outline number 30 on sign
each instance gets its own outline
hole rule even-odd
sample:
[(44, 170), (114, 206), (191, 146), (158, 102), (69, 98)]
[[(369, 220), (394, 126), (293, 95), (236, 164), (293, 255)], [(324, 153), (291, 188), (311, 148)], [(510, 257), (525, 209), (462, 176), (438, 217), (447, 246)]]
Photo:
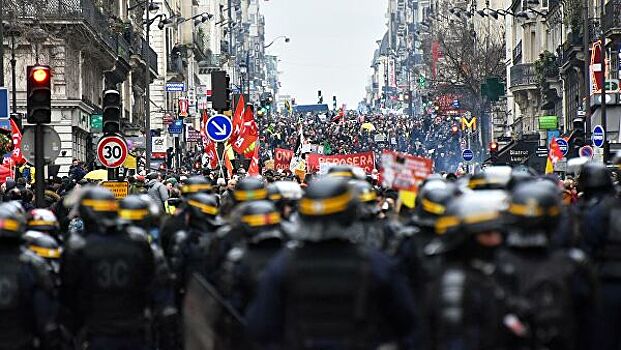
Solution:
[(108, 168), (119, 168), (125, 161), (128, 154), (127, 144), (123, 138), (118, 136), (105, 136), (100, 139), (97, 148), (97, 156), (102, 165)]

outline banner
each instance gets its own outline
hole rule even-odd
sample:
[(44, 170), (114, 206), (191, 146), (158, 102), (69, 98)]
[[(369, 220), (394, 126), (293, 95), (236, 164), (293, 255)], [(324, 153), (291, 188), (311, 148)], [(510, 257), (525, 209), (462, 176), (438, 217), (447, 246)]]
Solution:
[(293, 158), (294, 152), (291, 150), (279, 148), (276, 148), (274, 154), (274, 158), (275, 160), (274, 165), (274, 169), (277, 170), (288, 170), (290, 166), (291, 159)]
[(383, 169), (382, 171), (383, 185), (398, 190), (416, 191), (421, 182), (432, 173), (433, 161), (430, 159), (392, 151), (385, 150), (382, 155), (382, 161)]
[(328, 163), (353, 166), (361, 168), (367, 173), (371, 173), (375, 167), (375, 157), (373, 152), (365, 152), (361, 153), (340, 155), (324, 155), (311, 153), (307, 155), (307, 172), (314, 173), (320, 171), (320, 163)]

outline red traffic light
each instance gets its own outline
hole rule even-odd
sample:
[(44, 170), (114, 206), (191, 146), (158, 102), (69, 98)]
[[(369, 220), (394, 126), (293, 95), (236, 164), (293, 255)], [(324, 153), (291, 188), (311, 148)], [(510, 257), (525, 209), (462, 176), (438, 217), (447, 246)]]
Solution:
[(497, 142), (493, 141), (494, 142), (490, 142), (489, 147), (490, 152), (497, 152), (499, 146)]
[(38, 83), (42, 83), (48, 80), (49, 76), (49, 71), (45, 68), (39, 67), (35, 67), (32, 72), (32, 77), (34, 81)]

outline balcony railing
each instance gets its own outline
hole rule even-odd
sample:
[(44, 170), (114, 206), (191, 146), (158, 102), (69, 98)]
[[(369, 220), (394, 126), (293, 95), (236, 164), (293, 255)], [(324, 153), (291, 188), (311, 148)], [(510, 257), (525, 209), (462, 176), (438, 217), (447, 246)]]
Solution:
[(534, 63), (527, 63), (525, 64), (520, 64), (514, 65), (510, 67), (510, 86), (511, 88), (515, 87), (536, 85), (537, 81)]
[(20, 19), (28, 19), (44, 21), (51, 21), (58, 20), (67, 21), (86, 22), (107, 46), (120, 57), (128, 60), (130, 52), (129, 50), (130, 46), (123, 36), (113, 32), (110, 28), (110, 18), (102, 13), (95, 5), (93, 0), (57, 0), (48, 2), (44, 1), (20, 0), (5, 0), (5, 11), (14, 13)]
[[(127, 41), (131, 43), (131, 50), (132, 54), (141, 56), (142, 58), (144, 55), (144, 49), (147, 44), (145, 39), (141, 35), (136, 32), (132, 31), (128, 31), (124, 36)], [(146, 51), (146, 61), (150, 69), (157, 72), (158, 54), (149, 46)]]
[(605, 13), (603, 22), (604, 26), (604, 31), (607, 32), (613, 30), (621, 31), (621, 0), (609, 0), (605, 6)]
[(513, 56), (512, 54), (513, 60), (513, 64), (517, 64), (521, 63), (522, 57), (522, 41), (520, 40), (516, 45), (514, 49), (513, 50)]

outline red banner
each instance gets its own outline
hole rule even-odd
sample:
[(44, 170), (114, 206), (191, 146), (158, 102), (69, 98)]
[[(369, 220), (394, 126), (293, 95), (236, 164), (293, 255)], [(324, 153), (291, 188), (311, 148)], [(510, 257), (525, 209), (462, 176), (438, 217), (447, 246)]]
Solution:
[(319, 172), (320, 163), (327, 163), (352, 166), (361, 168), (367, 173), (371, 173), (375, 167), (375, 158), (373, 152), (365, 152), (361, 153), (340, 155), (324, 155), (311, 153), (307, 155), (306, 161), (307, 163), (307, 172)]
[(291, 150), (286, 149), (276, 148), (274, 154), (274, 170), (290, 170), (290, 165), (291, 159), (293, 158), (294, 152)]
[(416, 191), (420, 183), (432, 173), (433, 161), (427, 158), (415, 156), (408, 154), (385, 150), (382, 155), (382, 166), (383, 164), (382, 177), (384, 186), (399, 190), (403, 190)]

